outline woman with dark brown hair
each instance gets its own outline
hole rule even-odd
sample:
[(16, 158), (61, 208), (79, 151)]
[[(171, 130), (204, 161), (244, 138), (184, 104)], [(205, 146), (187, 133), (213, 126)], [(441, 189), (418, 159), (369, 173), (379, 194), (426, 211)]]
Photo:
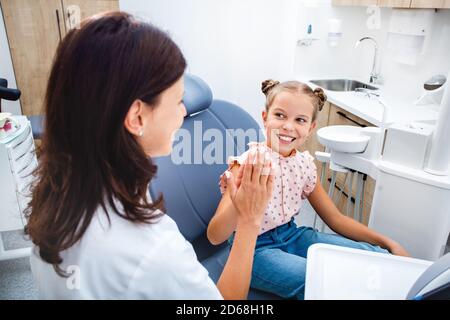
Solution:
[(182, 101), (184, 89), (183, 75), (186, 65), (185, 59), (177, 46), (166, 34), (150, 24), (137, 21), (130, 14), (115, 12), (93, 17), (83, 22), (81, 28), (70, 31), (58, 48), (49, 80), (45, 103), (45, 130), (40, 161), (32, 191), (33, 196), (28, 209), (28, 232), (35, 245), (31, 259), (32, 271), (42, 298), (55, 299), (218, 299), (222, 298), (245, 299), (248, 293), (254, 248), (263, 213), (271, 193), (273, 180), (264, 154), (254, 154), (240, 172), (237, 185), (232, 175), (228, 179), (233, 202), (238, 209), (239, 215), (234, 245), (216, 287), (197, 259), (192, 247), (182, 236), (173, 220), (163, 213), (162, 198), (151, 202), (147, 188), (157, 170), (149, 158), (171, 154), (172, 146), (172, 135), (181, 125), (186, 112)]

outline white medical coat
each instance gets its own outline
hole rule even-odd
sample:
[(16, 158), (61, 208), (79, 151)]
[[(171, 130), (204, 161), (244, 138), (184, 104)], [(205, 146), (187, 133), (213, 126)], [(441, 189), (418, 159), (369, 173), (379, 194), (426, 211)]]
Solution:
[(165, 215), (156, 224), (136, 224), (122, 218), (112, 211), (109, 211), (110, 225), (103, 209), (98, 209), (86, 232), (76, 244), (61, 253), (63, 260), (62, 269), (72, 274), (67, 278), (60, 277), (55, 271), (52, 265), (45, 262), (39, 257), (38, 248), (34, 246), (30, 260), (33, 276), (42, 299), (222, 299), (221, 294), (209, 276), (207, 271), (198, 261), (192, 246), (181, 234), (176, 224), (169, 216)]

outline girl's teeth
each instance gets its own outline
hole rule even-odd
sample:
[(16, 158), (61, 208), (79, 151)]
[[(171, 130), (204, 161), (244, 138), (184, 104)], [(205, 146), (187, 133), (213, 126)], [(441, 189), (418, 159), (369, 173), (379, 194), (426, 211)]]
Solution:
[(280, 139), (284, 141), (289, 142), (293, 141), (293, 138), (281, 136), (279, 136)]

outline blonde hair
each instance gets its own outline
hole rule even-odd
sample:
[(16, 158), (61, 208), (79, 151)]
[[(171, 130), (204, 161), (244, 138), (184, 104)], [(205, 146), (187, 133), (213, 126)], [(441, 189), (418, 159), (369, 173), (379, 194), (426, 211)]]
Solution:
[(316, 120), (319, 111), (321, 111), (327, 99), (327, 97), (323, 89), (319, 87), (313, 90), (307, 85), (303, 83), (296, 81), (288, 81), (280, 83), (281, 82), (269, 79), (262, 82), (261, 90), (265, 94), (266, 98), (266, 102), (265, 107), (268, 112), (276, 96), (281, 92), (285, 92), (285, 91), (296, 94), (305, 94), (311, 98), (314, 108), (312, 123)]

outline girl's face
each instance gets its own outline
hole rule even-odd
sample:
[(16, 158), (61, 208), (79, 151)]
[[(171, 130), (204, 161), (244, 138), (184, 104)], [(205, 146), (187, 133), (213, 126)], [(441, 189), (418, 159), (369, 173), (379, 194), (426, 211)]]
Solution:
[(298, 94), (282, 91), (276, 95), (268, 112), (264, 111), (262, 115), (266, 132), (268, 147), (284, 156), (289, 156), (294, 149), (298, 149), (306, 140), (316, 126), (316, 122), (312, 120), (314, 109), (311, 98), (304, 94)]
[(184, 92), (184, 78), (182, 77), (170, 87), (161, 93), (159, 104), (153, 108), (146, 106), (143, 110), (142, 117), (144, 124), (143, 136), (138, 138), (139, 142), (148, 156), (154, 157), (170, 155), (172, 151), (173, 137), (176, 132), (181, 126), (186, 115), (186, 109), (182, 101)]

